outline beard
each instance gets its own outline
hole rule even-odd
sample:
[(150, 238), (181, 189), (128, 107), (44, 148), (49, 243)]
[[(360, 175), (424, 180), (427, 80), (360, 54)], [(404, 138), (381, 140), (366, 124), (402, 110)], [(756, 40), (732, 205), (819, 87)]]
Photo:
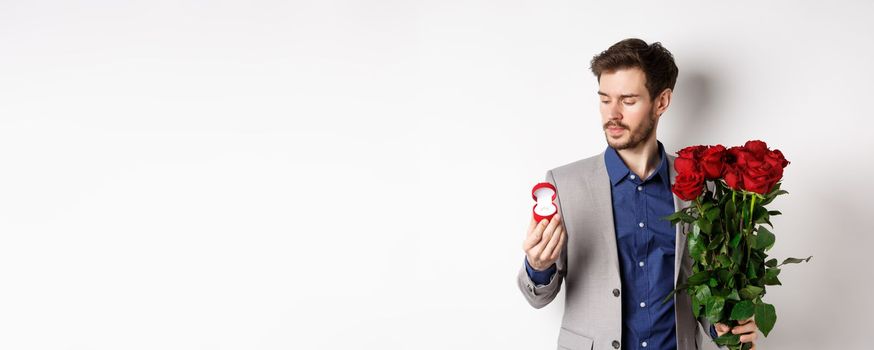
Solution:
[[(651, 113), (649, 118), (645, 118), (644, 120), (638, 128), (631, 130), (628, 126), (616, 121), (611, 121), (604, 125), (605, 136), (608, 143), (613, 149), (620, 150), (634, 148), (646, 140), (648, 140), (651, 135), (655, 125), (655, 113)], [(607, 132), (607, 128), (612, 126), (618, 126), (630, 131), (630, 135), (627, 141), (623, 142), (621, 140), (614, 140)]]

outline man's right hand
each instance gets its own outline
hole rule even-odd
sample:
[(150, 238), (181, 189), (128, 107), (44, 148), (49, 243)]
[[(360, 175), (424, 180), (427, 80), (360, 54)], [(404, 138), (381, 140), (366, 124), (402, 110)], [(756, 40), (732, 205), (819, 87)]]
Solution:
[(544, 218), (539, 224), (532, 217), (526, 238), (523, 243), (523, 249), (526, 253), (529, 265), (534, 269), (538, 271), (543, 271), (549, 268), (559, 257), (566, 238), (566, 234), (561, 223), (560, 213), (556, 213), (549, 222)]

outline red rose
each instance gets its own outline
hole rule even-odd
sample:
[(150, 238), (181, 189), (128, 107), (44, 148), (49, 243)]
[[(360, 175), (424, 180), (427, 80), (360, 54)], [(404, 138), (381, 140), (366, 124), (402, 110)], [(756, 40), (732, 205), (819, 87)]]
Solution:
[(753, 159), (753, 154), (748, 150), (741, 146), (730, 147), (727, 151), (726, 162), (728, 164), (735, 165), (737, 168), (742, 169), (746, 167), (749, 159)]
[(698, 145), (696, 146), (691, 146), (681, 149), (678, 153), (678, 157), (681, 158), (692, 159), (697, 161), (700, 160), (700, 155), (707, 147), (702, 145)]
[(720, 145), (717, 145), (706, 148), (701, 154), (700, 166), (704, 173), (705, 179), (718, 179), (722, 177), (724, 165), (724, 154), (726, 150), (724, 146)]
[(742, 174), (737, 167), (733, 164), (726, 164), (723, 174), (723, 178), (727, 186), (733, 190), (740, 190), (742, 185)]
[(691, 146), (684, 148), (677, 152), (678, 156), (673, 163), (678, 175), (683, 174), (688, 174), (692, 172), (699, 172), (700, 170), (699, 162), (701, 157), (701, 153), (706, 149), (706, 146), (700, 145), (695, 146)]
[(673, 188), (674, 193), (685, 200), (695, 199), (703, 190), (702, 184), (707, 180), (723, 180), (727, 186), (733, 190), (744, 190), (761, 194), (767, 194), (782, 178), (783, 170), (789, 163), (779, 150), (770, 150), (765, 142), (758, 140), (749, 140), (742, 146), (737, 146), (726, 149), (723, 145), (707, 146), (698, 145), (687, 147), (679, 151), (674, 163), (677, 174), (676, 183)]
[(749, 166), (745, 169), (743, 177), (743, 189), (760, 194), (765, 194), (769, 192), (771, 187), (778, 181), (774, 181), (774, 175), (770, 164), (763, 162), (757, 162), (755, 163), (751, 162), (748, 164), (757, 164), (757, 166)]
[(750, 153), (754, 156), (748, 158), (746, 166), (743, 170), (743, 187), (745, 190), (761, 194), (766, 194), (770, 192), (774, 185), (782, 179), (783, 169), (789, 162), (783, 157), (782, 153), (778, 150), (771, 151), (766, 148), (761, 149), (765, 142), (757, 141), (749, 141), (745, 147), (747, 149), (751, 149)]
[(784, 156), (780, 150), (775, 150), (767, 152), (765, 155), (764, 161), (772, 165), (772, 167), (781, 169), (782, 174), (782, 169), (786, 167), (790, 162), (786, 160)]
[(750, 140), (745, 143), (744, 148), (755, 156), (755, 158), (760, 160), (763, 159), (768, 150), (767, 144), (765, 142), (758, 140)]
[(704, 176), (702, 172), (698, 171), (689, 172), (677, 175), (675, 182), (672, 187), (672, 192), (682, 199), (688, 201), (694, 200), (696, 198), (703, 192)]
[(699, 165), (697, 161), (693, 159), (685, 158), (676, 158), (674, 161), (674, 166), (676, 171), (678, 175), (683, 174), (687, 174), (693, 172), (699, 172)]

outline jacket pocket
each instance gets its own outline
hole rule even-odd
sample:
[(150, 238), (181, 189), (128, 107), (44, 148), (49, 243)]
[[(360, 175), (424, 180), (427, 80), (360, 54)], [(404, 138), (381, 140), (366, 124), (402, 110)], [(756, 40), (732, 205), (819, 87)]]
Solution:
[(593, 339), (566, 329), (568, 328), (561, 327), (558, 339), (558, 349), (579, 350), (591, 350), (593, 347)]

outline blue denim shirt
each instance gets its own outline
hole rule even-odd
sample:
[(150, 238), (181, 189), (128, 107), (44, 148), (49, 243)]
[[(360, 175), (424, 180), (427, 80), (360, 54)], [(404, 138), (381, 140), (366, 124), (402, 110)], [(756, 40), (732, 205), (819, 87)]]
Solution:
[[(675, 212), (673, 195), (671, 189), (667, 156), (662, 143), (657, 141), (660, 160), (657, 170), (645, 179), (641, 179), (628, 169), (616, 150), (608, 146), (604, 154), (605, 162), (611, 185), (612, 203), (621, 281), (623, 287), (622, 300), (622, 343), (624, 349), (676, 349), (674, 302), (672, 298), (662, 305), (661, 300), (674, 289), (675, 226), (662, 218)], [(548, 284), (556, 270), (554, 265), (543, 271), (532, 270), (526, 259), (525, 264), (528, 274), (536, 284)], [(711, 337), (716, 338), (715, 328), (710, 328)]]

